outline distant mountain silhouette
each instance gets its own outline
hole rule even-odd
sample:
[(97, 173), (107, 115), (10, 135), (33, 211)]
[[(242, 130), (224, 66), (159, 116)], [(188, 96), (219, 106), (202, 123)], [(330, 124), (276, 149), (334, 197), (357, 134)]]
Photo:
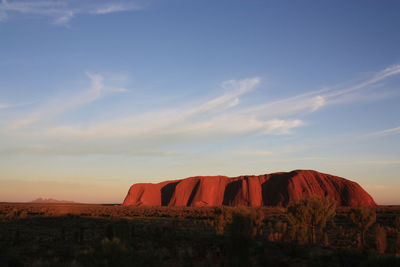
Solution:
[(61, 203), (69, 204), (77, 203), (73, 201), (62, 200), (58, 200), (50, 198), (38, 198), (34, 200), (29, 203), (42, 203), (47, 204), (58, 203), (63, 204)]
[(312, 195), (329, 196), (336, 200), (339, 206), (376, 206), (376, 204), (371, 196), (357, 183), (344, 178), (322, 173), (312, 170), (296, 170), (289, 172), (283, 172), (268, 174), (257, 176), (242, 176), (231, 178), (224, 176), (202, 176), (192, 177), (180, 180), (167, 181), (156, 184), (146, 183), (140, 183), (132, 185), (123, 203), (124, 206), (132, 205), (139, 206), (220, 206), (224, 205), (229, 206), (286, 206), (290, 201), (299, 199), (305, 195)]

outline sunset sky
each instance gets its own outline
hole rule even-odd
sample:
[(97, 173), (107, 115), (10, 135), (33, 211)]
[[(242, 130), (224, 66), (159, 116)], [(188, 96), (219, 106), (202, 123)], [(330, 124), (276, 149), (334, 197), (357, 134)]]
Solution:
[(122, 202), (131, 184), (141, 182), (155, 182), (198, 175), (226, 175), (261, 174), (298, 169), (312, 169), (354, 180), (366, 189), (379, 204), (400, 204), (400, 72), (400, 1), (174, 1), (77, 1), (24, 1), (0, 0), (0, 201), (28, 201), (41, 197), (96, 203)]

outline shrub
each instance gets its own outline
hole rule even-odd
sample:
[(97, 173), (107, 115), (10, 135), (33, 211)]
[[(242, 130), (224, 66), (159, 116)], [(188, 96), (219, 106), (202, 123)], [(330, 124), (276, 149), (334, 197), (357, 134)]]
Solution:
[(394, 222), (394, 226), (397, 232), (400, 232), (400, 215), (398, 215), (397, 217), (396, 215)]
[(323, 238), (323, 245), (326, 247), (330, 246), (329, 245), (329, 238), (327, 233), (325, 232), (324, 231)]
[(325, 197), (314, 195), (310, 196), (307, 196), (299, 200), (300, 201), (290, 203), (287, 209), (287, 217), (290, 223), (299, 227), (304, 227), (307, 229), (311, 229), (311, 235), (310, 239), (312, 243), (316, 244), (316, 234), (324, 229), (328, 220), (334, 217), (336, 213), (336, 201), (328, 197)]
[(395, 243), (396, 241), (395, 246), (395, 252), (396, 256), (399, 256), (400, 254), (400, 233), (398, 233), (400, 232), (396, 233), (396, 239)]
[(109, 224), (106, 226), (105, 233), (106, 238), (110, 239), (109, 240), (113, 239), (114, 235), (114, 228), (112, 224)]
[(252, 224), (250, 214), (242, 212), (235, 212), (232, 218), (232, 222), (230, 226), (231, 228), (231, 259), (235, 261), (231, 263), (239, 266), (243, 266), (248, 265), (249, 261), (249, 250), (250, 242), (253, 236)]
[(246, 212), (248, 215), (250, 219), (250, 226), (252, 230), (252, 236), (261, 236), (263, 232), (264, 220), (265, 217), (263, 212), (259, 209), (251, 209)]
[(360, 208), (352, 209), (349, 214), (349, 217), (352, 223), (360, 230), (361, 234), (361, 247), (365, 247), (365, 235), (370, 226), (376, 221), (376, 213), (375, 209), (369, 208), (363, 207), (365, 208)]
[(271, 240), (269, 241), (282, 241), (282, 240), (285, 235), (287, 231), (287, 223), (279, 220), (277, 222), (276, 221), (272, 230), (271, 228), (271, 234), (269, 234), (273, 237), (269, 239)]
[(225, 228), (228, 224), (232, 222), (232, 213), (230, 209), (225, 207), (221, 207), (223, 208), (216, 208), (215, 212), (214, 223), (214, 228), (218, 236), (219, 235), (223, 235), (224, 233)]
[(395, 249), (395, 254), (398, 255), (400, 254), (400, 216), (396, 216), (394, 222), (394, 227), (396, 232)]
[(94, 247), (81, 250), (78, 254), (76, 260), (84, 266), (131, 266), (133, 258), (132, 252), (128, 251), (125, 245), (118, 238), (114, 237), (113, 239), (104, 238), (98, 245)]
[(387, 246), (387, 234), (385, 228), (380, 225), (377, 225), (375, 229), (375, 234), (376, 248), (379, 254), (384, 254), (385, 251)]
[(261, 209), (257, 209), (244, 207), (239, 207), (237, 208), (231, 209), (230, 217), (231, 223), (229, 224), (230, 236), (229, 240), (230, 244), (230, 249), (231, 255), (230, 260), (232, 260), (231, 265), (244, 266), (249, 265), (250, 261), (250, 248), (253, 244), (253, 240), (255, 236), (262, 235), (262, 229), (264, 225), (264, 214)]

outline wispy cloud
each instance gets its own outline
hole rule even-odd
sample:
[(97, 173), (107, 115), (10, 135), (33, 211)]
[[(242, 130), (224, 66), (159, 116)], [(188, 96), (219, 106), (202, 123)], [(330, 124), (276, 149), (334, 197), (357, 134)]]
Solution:
[(400, 160), (370, 160), (368, 161), (364, 161), (356, 162), (356, 164), (367, 165), (400, 165)]
[(311, 161), (326, 160), (326, 157), (287, 157), (283, 158), (277, 158), (264, 160), (264, 162), (274, 163), (287, 162), (307, 161)]
[[(32, 110), (25, 116), (13, 119), (4, 132), (11, 141), (18, 136), (26, 141), (26, 145), (19, 141), (18, 146), (4, 147), (3, 152), (22, 151), (35, 151), (39, 153), (96, 154), (119, 154), (142, 155), (169, 151), (166, 155), (172, 155), (174, 146), (179, 144), (192, 145), (197, 145), (201, 142), (216, 142), (267, 135), (288, 135), (293, 134), (295, 128), (306, 125), (302, 118), (306, 114), (316, 112), (325, 106), (341, 103), (336, 97), (346, 97), (354, 92), (373, 85), (378, 82), (394, 75), (400, 74), (400, 66), (396, 65), (378, 73), (372, 78), (353, 86), (337, 89), (325, 88), (273, 101), (267, 101), (256, 104), (244, 101), (243, 96), (250, 93), (261, 84), (261, 79), (257, 77), (222, 82), (219, 86), (222, 93), (204, 101), (188, 100), (171, 108), (157, 107), (147, 111), (128, 113), (105, 120), (90, 120), (83, 123), (78, 120), (69, 123), (63, 122), (58, 122), (57, 118), (61, 115), (82, 107), (99, 99), (109, 93), (123, 92), (127, 89), (109, 85), (109, 81), (99, 74), (87, 73), (91, 85), (86, 90), (80, 90), (66, 98), (55, 98)], [(373, 134), (378, 135), (396, 134), (400, 132), (400, 127)]]
[(90, 78), (91, 84), (89, 88), (76, 94), (69, 97), (56, 98), (47, 103), (36, 110), (29, 113), (30, 114), (21, 119), (16, 121), (11, 125), (10, 129), (16, 129), (28, 126), (44, 121), (54, 118), (62, 114), (92, 102), (100, 98), (108, 93), (119, 92), (124, 92), (128, 89), (122, 88), (109, 86), (104, 84), (104, 77), (101, 75), (87, 72), (86, 75)]
[(84, 126), (64, 125), (47, 129), (46, 134), (53, 136), (60, 136), (78, 138), (118, 138), (155, 139), (162, 138), (172, 140), (190, 139), (194, 140), (233, 136), (250, 133), (259, 134), (289, 134), (291, 129), (302, 125), (302, 121), (297, 119), (293, 120), (272, 119), (264, 118), (263, 114), (254, 113), (243, 115), (240, 108), (235, 112), (231, 109), (238, 104), (241, 95), (250, 91), (260, 82), (260, 78), (252, 78), (236, 81), (230, 81), (222, 83), (222, 86), (227, 92), (203, 103), (193, 104), (189, 106), (183, 106), (176, 109), (163, 109), (159, 111), (149, 112)]
[(331, 98), (338, 97), (343, 95), (347, 95), (353, 92), (363, 88), (367, 87), (376, 83), (392, 76), (399, 75), (400, 73), (400, 65), (393, 65), (381, 71), (376, 74), (371, 78), (352, 86), (339, 90), (334, 91), (326, 95), (326, 97)]
[(315, 111), (324, 106), (326, 102), (325, 98), (319, 95), (317, 96), (313, 99), (314, 103), (314, 105), (312, 107), (312, 111)]
[(380, 131), (374, 132), (367, 134), (368, 137), (381, 137), (385, 136), (396, 135), (400, 134), (400, 126), (398, 127), (397, 127)]
[(268, 156), (272, 154), (272, 152), (267, 150), (245, 150), (243, 151), (239, 151), (238, 154), (245, 156), (257, 156), (255, 157), (262, 156)]
[(139, 5), (138, 1), (127, 1), (123, 0), (117, 1), (87, 1), (65, 0), (66, 1), (50, 0), (27, 1), (25, 0), (2, 0), (0, 3), (0, 21), (5, 21), (16, 14), (34, 15), (51, 18), (55, 24), (67, 24), (74, 16), (88, 14), (101, 15), (118, 12), (138, 10), (143, 8), (143, 5)]
[(115, 4), (109, 4), (98, 7), (94, 9), (91, 13), (94, 14), (106, 14), (118, 12), (136, 10), (134, 9), (139, 9), (139, 6), (136, 5), (132, 3), (129, 4), (125, 3), (119, 3)]
[[(272, 117), (276, 116), (283, 117), (287, 117), (314, 112), (326, 106), (347, 103), (367, 99), (380, 99), (394, 95), (386, 92), (376, 92), (379, 87), (375, 88), (371, 91), (371, 87), (386, 79), (400, 74), (400, 65), (393, 65), (373, 75), (373, 77), (365, 80), (353, 85), (345, 87), (333, 88), (329, 87), (318, 90), (308, 92), (283, 99), (268, 102), (264, 104), (256, 106), (243, 110), (244, 113), (255, 113), (253, 112), (267, 113)], [(365, 93), (368, 88), (369, 92)], [(368, 97), (369, 94), (373, 97)]]
[[(105, 121), (81, 124), (58, 124), (56, 118), (63, 114), (83, 106), (94, 101), (111, 92), (123, 92), (127, 89), (107, 86), (102, 75), (87, 73), (91, 81), (90, 87), (71, 96), (67, 99), (56, 98), (32, 111), (23, 118), (15, 121), (7, 129), (8, 134), (14, 133), (22, 138), (28, 128), (30, 143), (24, 146), (19, 143), (18, 147), (2, 149), (2, 153), (20, 153), (24, 151), (30, 153), (53, 153), (62, 151), (69, 154), (94, 153), (143, 155), (155, 153), (161, 155), (158, 149), (166, 144), (172, 145), (179, 143), (195, 143), (201, 141), (211, 141), (224, 140), (245, 135), (272, 135), (291, 134), (292, 129), (304, 125), (300, 119), (283, 119), (256, 112), (241, 112), (247, 105), (240, 105), (240, 96), (250, 92), (261, 82), (259, 77), (240, 80), (232, 80), (221, 83), (220, 86), (224, 92), (218, 96), (202, 102), (194, 102), (171, 108), (162, 108), (156, 111), (140, 113)], [(63, 139), (62, 146), (57, 140)], [(173, 155), (169, 151), (166, 155)]]
[(289, 117), (295, 115), (299, 115), (305, 113), (315, 112), (326, 104), (324, 97), (322, 94), (327, 89), (323, 89), (305, 93), (282, 99), (268, 102), (242, 110), (242, 114), (262, 113), (270, 117)]
[(347, 166), (360, 165), (367, 165), (376, 166), (383, 165), (381, 166), (390, 165), (400, 165), (400, 160), (397, 158), (386, 158), (382, 159), (376, 159), (368, 160), (370, 159), (362, 160), (355, 160), (339, 161), (339, 165)]
[(3, 109), (13, 108), (18, 107), (25, 106), (31, 103), (24, 103), (12, 104), (0, 103), (0, 110)]
[(0, 109), (5, 109), (11, 107), (12, 107), (12, 105), (6, 104), (0, 104)]
[(204, 104), (198, 106), (198, 107), (191, 109), (187, 114), (192, 115), (199, 113), (217, 109), (223, 109), (230, 108), (239, 104), (239, 97), (244, 94), (247, 93), (260, 83), (260, 77), (254, 77), (256, 78), (251, 78), (238, 81), (234, 80), (229, 80), (221, 83), (221, 87), (225, 89), (227, 92), (220, 96), (208, 101)]
[(57, 144), (35, 145), (26, 144), (28, 145), (19, 145), (11, 147), (0, 147), (0, 154), (23, 154), (46, 155), (77, 155), (75, 156), (92, 154), (107, 155), (122, 155), (138, 157), (169, 157), (180, 156), (180, 153), (172, 151), (152, 150), (145, 150), (132, 146), (127, 145), (121, 146), (114, 144), (104, 144), (100, 146), (96, 143), (81, 143), (78, 148), (75, 144), (71, 144), (63, 145)]
[(54, 21), (55, 24), (59, 24), (64, 25), (68, 24), (68, 23), (75, 15), (74, 11), (70, 10), (67, 11), (59, 16), (56, 17)]

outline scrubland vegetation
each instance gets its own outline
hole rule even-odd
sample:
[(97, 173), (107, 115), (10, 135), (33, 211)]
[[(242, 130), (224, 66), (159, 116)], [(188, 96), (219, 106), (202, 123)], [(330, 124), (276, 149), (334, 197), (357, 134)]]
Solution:
[(374, 208), (360, 208), (338, 207), (328, 198), (308, 197), (290, 204), (287, 208), (271, 207), (250, 208), (246, 207), (206, 207), (198, 208), (176, 207), (132, 207), (74, 204), (0, 204), (0, 266), (352, 266), (400, 266), (400, 207), (392, 206), (382, 206)]

